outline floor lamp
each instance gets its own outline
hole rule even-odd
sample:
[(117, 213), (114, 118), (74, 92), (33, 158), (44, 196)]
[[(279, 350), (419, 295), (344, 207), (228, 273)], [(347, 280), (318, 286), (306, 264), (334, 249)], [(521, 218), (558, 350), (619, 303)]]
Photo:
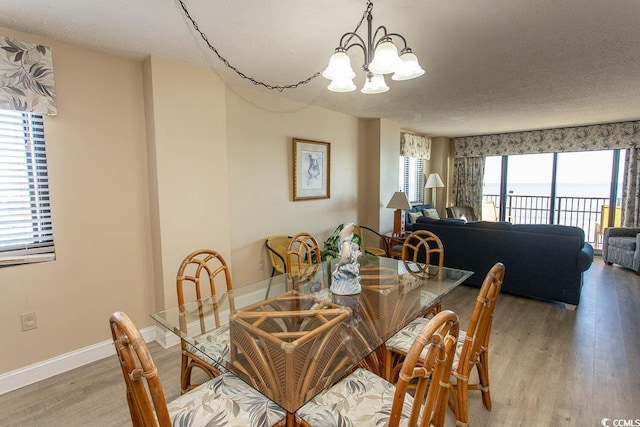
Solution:
[(404, 234), (404, 230), (405, 220), (403, 210), (408, 210), (412, 208), (405, 193), (400, 191), (394, 193), (391, 199), (388, 203), (386, 207), (387, 208), (395, 209), (394, 216), (394, 223), (393, 234), (399, 236)]
[(428, 177), (425, 186), (426, 189), (432, 188), (432, 197), (431, 201), (433, 206), (437, 211), (436, 198), (436, 192), (437, 188), (443, 188), (444, 184), (440, 177), (437, 173), (431, 173)]

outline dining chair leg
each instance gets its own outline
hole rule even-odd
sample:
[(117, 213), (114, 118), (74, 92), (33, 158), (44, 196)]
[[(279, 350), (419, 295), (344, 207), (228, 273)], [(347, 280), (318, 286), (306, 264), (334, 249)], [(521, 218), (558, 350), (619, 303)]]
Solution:
[(456, 383), (454, 387), (455, 389), (454, 398), (456, 399), (455, 406), (456, 426), (466, 427), (468, 424), (468, 379), (463, 379), (456, 375)]
[(477, 366), (479, 377), (479, 388), (482, 394), (483, 403), (486, 409), (490, 411), (492, 406), (491, 401), (489, 385), (488, 358), (488, 351), (484, 351), (480, 354), (479, 361)]
[(189, 360), (188, 356), (182, 353), (181, 358), (181, 377), (180, 381), (181, 385), (181, 394), (183, 394), (190, 389), (190, 380), (192, 368), (189, 364)]

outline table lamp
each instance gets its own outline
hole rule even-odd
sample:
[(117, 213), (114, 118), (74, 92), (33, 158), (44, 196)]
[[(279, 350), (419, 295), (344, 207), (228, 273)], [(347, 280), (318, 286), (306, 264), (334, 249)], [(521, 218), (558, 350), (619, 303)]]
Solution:
[(437, 209), (436, 200), (436, 188), (443, 188), (444, 184), (440, 177), (437, 173), (431, 173), (428, 177), (425, 186), (426, 189), (432, 188), (432, 197), (431, 201), (433, 206), (433, 208)]
[(392, 197), (388, 203), (386, 207), (387, 208), (395, 209), (394, 216), (394, 224), (393, 235), (402, 235), (404, 232), (405, 219), (402, 211), (411, 209), (411, 206), (405, 193), (400, 191), (394, 193)]

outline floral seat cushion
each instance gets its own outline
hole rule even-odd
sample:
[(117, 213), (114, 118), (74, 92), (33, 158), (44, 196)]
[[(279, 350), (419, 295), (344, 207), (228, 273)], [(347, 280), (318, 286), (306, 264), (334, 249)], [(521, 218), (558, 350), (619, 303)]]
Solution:
[(224, 373), (181, 396), (168, 404), (169, 413), (173, 426), (187, 427), (206, 426), (270, 427), (284, 419), (286, 415), (285, 410), (249, 386), (236, 376), (230, 373)]
[[(395, 350), (403, 353), (407, 353), (414, 342), (418, 334), (422, 329), (430, 320), (422, 317), (414, 320), (393, 336), (387, 340), (385, 344), (388, 349)], [(453, 372), (457, 369), (459, 359), (466, 336), (466, 332), (460, 329), (458, 337), (455, 355), (452, 367)], [(429, 347), (425, 347), (421, 355), (421, 358), (425, 358)]]
[[(296, 412), (296, 416), (313, 426), (333, 427), (352, 426), (380, 426), (387, 425), (390, 416), (395, 390), (394, 385), (366, 370), (359, 368), (350, 375), (330, 388), (320, 393)], [(407, 394), (404, 401), (400, 424), (402, 427), (407, 425), (413, 403), (412, 395)]]
[(187, 344), (186, 350), (195, 355), (204, 361), (224, 372), (228, 371), (223, 366), (230, 357), (230, 341), (229, 328), (228, 324), (220, 327), (198, 338), (199, 344), (195, 346), (191, 344)]

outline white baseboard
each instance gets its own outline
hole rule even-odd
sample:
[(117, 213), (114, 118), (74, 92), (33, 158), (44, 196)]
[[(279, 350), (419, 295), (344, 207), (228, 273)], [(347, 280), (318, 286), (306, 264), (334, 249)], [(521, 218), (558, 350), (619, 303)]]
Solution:
[[(40, 362), (12, 371), (0, 375), (0, 395), (71, 370), (104, 358), (115, 355), (115, 350), (112, 340), (105, 340), (105, 341), (63, 354), (44, 361)], [(154, 341), (157, 337), (157, 331), (155, 325), (139, 330), (146, 342)]]
[(167, 329), (160, 326), (156, 326), (155, 335), (155, 341), (165, 349), (171, 347), (180, 343), (180, 338), (176, 334), (169, 331)]

